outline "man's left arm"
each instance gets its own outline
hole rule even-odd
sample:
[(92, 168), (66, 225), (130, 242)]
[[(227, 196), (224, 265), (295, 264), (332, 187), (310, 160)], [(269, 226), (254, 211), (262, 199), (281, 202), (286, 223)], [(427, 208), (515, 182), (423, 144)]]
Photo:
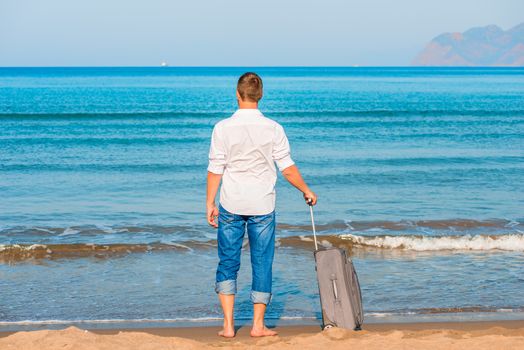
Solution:
[(218, 123), (213, 130), (209, 155), (209, 161), (207, 179), (207, 197), (206, 201), (207, 213), (207, 220), (210, 225), (216, 228), (218, 227), (218, 223), (216, 219), (218, 215), (218, 208), (216, 207), (215, 200), (223, 173), (226, 165), (226, 151)]

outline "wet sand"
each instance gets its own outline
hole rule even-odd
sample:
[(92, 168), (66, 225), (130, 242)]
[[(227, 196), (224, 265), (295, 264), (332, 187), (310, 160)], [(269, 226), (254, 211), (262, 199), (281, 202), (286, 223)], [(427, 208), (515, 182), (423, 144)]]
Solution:
[(249, 326), (240, 327), (234, 339), (225, 339), (217, 336), (218, 327), (191, 327), (169, 328), (83, 330), (72, 326), (62, 330), (42, 330), (26, 332), (8, 332), (0, 333), (0, 349), (41, 350), (62, 349), (106, 349), (110, 350), (131, 349), (196, 349), (217, 348), (248, 349), (262, 346), (267, 349), (318, 349), (329, 348), (330, 350), (354, 348), (373, 349), (524, 349), (524, 321), (499, 321), (493, 322), (402, 323), (390, 324), (366, 324), (363, 331), (356, 332), (334, 329), (323, 331), (317, 326), (284, 326), (275, 328), (279, 331), (279, 336), (258, 339), (249, 337)]

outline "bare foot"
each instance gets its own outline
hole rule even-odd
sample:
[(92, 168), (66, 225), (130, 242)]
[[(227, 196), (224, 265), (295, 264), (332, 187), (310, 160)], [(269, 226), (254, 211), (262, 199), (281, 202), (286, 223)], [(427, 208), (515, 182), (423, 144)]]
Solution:
[(276, 336), (278, 333), (275, 331), (271, 330), (264, 326), (263, 328), (252, 328), (251, 332), (250, 333), (251, 337), (257, 337), (272, 336)]
[(227, 338), (231, 338), (235, 337), (235, 333), (234, 326), (224, 326), (223, 330), (219, 331), (218, 334), (219, 336)]

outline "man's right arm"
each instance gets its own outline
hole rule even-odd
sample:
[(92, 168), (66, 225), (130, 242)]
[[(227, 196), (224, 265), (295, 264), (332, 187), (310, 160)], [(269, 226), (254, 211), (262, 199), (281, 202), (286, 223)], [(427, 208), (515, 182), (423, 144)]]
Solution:
[(282, 174), (286, 179), (286, 180), (303, 193), (304, 198), (308, 204), (316, 205), (317, 201), (317, 197), (315, 193), (311, 191), (303, 179), (299, 170), (296, 165), (292, 165), (282, 170)]
[(282, 125), (277, 124), (275, 131), (274, 147), (273, 152), (273, 158), (284, 177), (295, 187), (302, 192), (307, 203), (310, 204), (315, 205), (317, 201), (317, 197), (315, 193), (311, 191), (303, 179), (297, 167), (291, 158), (290, 153), (290, 148), (288, 140)]

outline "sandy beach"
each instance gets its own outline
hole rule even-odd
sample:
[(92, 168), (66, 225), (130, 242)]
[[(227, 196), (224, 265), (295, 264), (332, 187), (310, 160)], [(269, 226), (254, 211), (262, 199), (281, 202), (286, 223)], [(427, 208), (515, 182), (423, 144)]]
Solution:
[(261, 347), (269, 349), (386, 349), (524, 349), (524, 321), (489, 322), (378, 324), (366, 325), (362, 331), (354, 332), (334, 328), (321, 332), (318, 326), (289, 326), (277, 327), (280, 336), (256, 339), (249, 337), (249, 327), (241, 327), (233, 340), (216, 337), (217, 327), (126, 329), (83, 330), (73, 326), (62, 330), (44, 330), (10, 333), (0, 333), (0, 349), (31, 350), (80, 349), (109, 349), (113, 350), (126, 349), (211, 349), (215, 348), (234, 349), (249, 349)]

